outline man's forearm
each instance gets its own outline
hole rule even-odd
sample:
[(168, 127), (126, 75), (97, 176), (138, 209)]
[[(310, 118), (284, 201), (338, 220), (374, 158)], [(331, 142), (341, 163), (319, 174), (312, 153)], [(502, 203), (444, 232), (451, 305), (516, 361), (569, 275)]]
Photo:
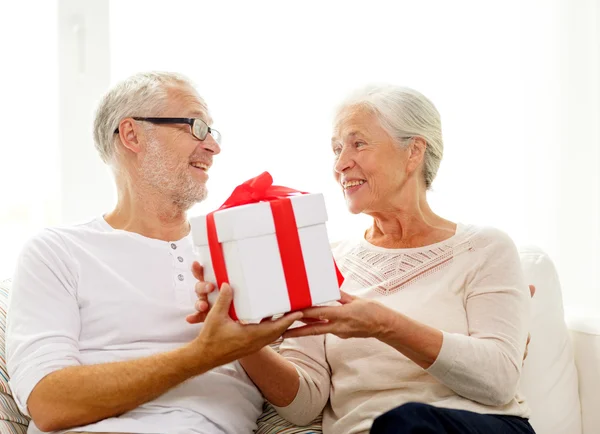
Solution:
[(122, 414), (156, 398), (186, 380), (215, 367), (199, 359), (198, 352), (187, 346), (180, 349), (130, 361), (83, 366), (69, 367), (52, 373), (43, 378), (33, 390), (27, 402), (29, 411), (36, 425), (43, 431), (52, 431), (90, 424), (100, 420)]
[(290, 404), (297, 395), (299, 387), (299, 376), (293, 364), (284, 358), (269, 347), (264, 347), (259, 351), (251, 355), (239, 360), (246, 372), (268, 401), (278, 407), (284, 407)]

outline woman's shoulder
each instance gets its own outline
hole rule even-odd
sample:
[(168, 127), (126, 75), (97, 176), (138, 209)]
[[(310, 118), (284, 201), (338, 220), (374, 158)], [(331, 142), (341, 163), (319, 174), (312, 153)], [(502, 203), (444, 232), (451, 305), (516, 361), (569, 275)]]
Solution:
[(516, 253), (517, 249), (516, 245), (512, 238), (504, 230), (491, 226), (484, 226), (472, 224), (462, 224), (458, 226), (461, 228), (462, 239), (468, 242), (473, 249), (477, 251), (487, 252), (491, 254), (500, 252), (501, 251), (508, 251), (512, 253)]

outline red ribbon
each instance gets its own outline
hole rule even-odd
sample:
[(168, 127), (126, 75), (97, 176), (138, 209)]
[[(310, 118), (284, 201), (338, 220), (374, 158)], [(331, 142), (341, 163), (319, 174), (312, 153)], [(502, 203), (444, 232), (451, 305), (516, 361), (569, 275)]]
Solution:
[[(292, 312), (311, 306), (312, 302), (297, 226), (290, 197), (307, 193), (285, 187), (272, 185), (273, 180), (269, 172), (264, 172), (260, 175), (251, 179), (236, 187), (228, 199), (217, 210), (207, 214), (207, 235), (212, 264), (218, 287), (229, 281), (221, 245), (218, 240), (214, 217), (214, 213), (221, 210), (237, 206), (265, 201), (270, 202), (271, 209), (273, 216), (277, 240), (284, 272)], [(334, 262), (337, 279), (340, 287), (344, 279)], [(229, 313), (233, 320), (238, 319), (232, 302)]]

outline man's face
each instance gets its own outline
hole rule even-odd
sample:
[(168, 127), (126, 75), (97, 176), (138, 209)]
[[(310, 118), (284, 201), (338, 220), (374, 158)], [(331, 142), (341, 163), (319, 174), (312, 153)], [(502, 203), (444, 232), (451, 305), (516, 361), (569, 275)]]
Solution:
[[(139, 155), (138, 166), (140, 180), (149, 191), (168, 200), (185, 211), (198, 202), (202, 201), (207, 195), (206, 182), (208, 178), (207, 172), (213, 161), (213, 156), (220, 152), (220, 148), (211, 135), (207, 135), (204, 141), (199, 140), (191, 134), (191, 126), (184, 124), (169, 124), (159, 125), (147, 124), (146, 146)], [(213, 122), (208, 115), (207, 110), (193, 90), (183, 89), (174, 89), (169, 91), (169, 100), (165, 111), (159, 115), (163, 117), (177, 117), (200, 118), (209, 125)]]

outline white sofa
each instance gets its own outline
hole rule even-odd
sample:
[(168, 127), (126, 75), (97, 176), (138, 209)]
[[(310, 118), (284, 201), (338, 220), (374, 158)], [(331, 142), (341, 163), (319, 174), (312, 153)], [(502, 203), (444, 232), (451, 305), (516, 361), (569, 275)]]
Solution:
[(534, 247), (520, 248), (521, 259), (527, 281), (537, 287), (533, 301), (530, 351), (524, 366), (521, 381), (521, 389), (532, 410), (531, 423), (538, 434), (600, 434), (600, 306), (596, 306), (597, 314), (593, 318), (564, 313), (560, 283), (553, 263), (545, 253)]
[[(534, 247), (520, 248), (521, 259), (528, 282), (536, 286), (537, 291), (533, 301), (533, 320), (531, 330), (532, 339), (523, 371), (521, 386), (532, 410), (531, 422), (538, 434), (600, 434), (600, 305), (596, 317), (569, 315), (565, 318), (560, 285), (554, 265), (546, 254)], [(25, 433), (27, 419), (18, 413), (7, 386), (4, 362), (4, 327), (6, 307), (6, 295), (9, 289), (9, 281), (0, 285), (0, 433)], [(258, 433), (320, 433), (317, 422), (309, 429), (292, 426), (279, 418), (272, 409), (267, 408), (259, 423)]]

